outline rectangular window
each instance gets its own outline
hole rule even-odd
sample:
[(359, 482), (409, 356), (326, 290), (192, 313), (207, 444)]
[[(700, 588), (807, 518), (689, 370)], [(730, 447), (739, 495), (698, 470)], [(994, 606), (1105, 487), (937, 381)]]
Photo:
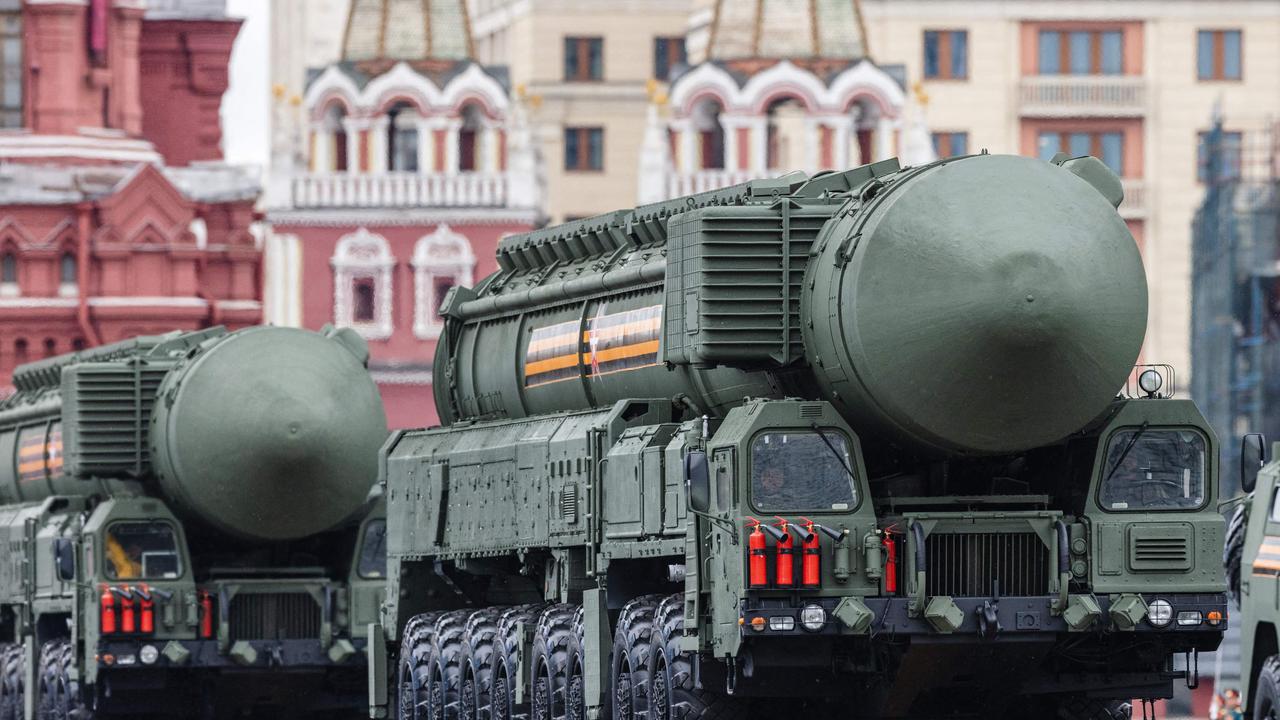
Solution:
[(1239, 80), (1242, 76), (1242, 30), (1199, 30), (1197, 37), (1197, 72), (1199, 80)]
[(1215, 180), (1220, 182), (1238, 179), (1241, 174), (1243, 134), (1237, 131), (1222, 131), (1216, 140), (1212, 132), (1198, 132), (1198, 157), (1197, 178), (1199, 182), (1205, 182), (1210, 176), (1210, 164), (1214, 165)]
[(598, 37), (566, 37), (564, 41), (564, 80), (573, 82), (598, 81), (603, 80), (603, 39)]
[(565, 128), (565, 171), (598, 171), (603, 170), (603, 128), (574, 128)]
[(1039, 67), (1039, 74), (1046, 75), (1055, 75), (1061, 72), (1060, 58), (1061, 56), (1060, 33), (1055, 31), (1040, 31), (1038, 45)]
[(933, 144), (936, 155), (940, 158), (944, 158), (964, 155), (968, 153), (968, 132), (934, 132), (932, 136)]
[(358, 278), (353, 281), (352, 289), (354, 298), (353, 311), (353, 322), (373, 322), (375, 318), (375, 300), (374, 283), (372, 278)]
[(684, 37), (656, 37), (654, 41), (654, 77), (661, 81), (669, 81), (672, 70), (678, 66), (686, 64), (687, 60), (685, 41)]
[(964, 79), (968, 77), (967, 48), (967, 31), (961, 30), (935, 31), (935, 30), (924, 31), (924, 72), (926, 79)]
[(1124, 33), (1117, 29), (1100, 31), (1067, 31), (1045, 30), (1039, 32), (1037, 38), (1038, 73), (1042, 75), (1070, 74), (1075, 75), (1117, 75), (1123, 73), (1124, 44)]
[(1113, 172), (1120, 176), (1123, 165), (1123, 134), (1118, 132), (1110, 132), (1101, 134), (1101, 153), (1099, 157)]
[(1045, 132), (1038, 135), (1038, 146), (1039, 158), (1045, 161), (1051, 160), (1057, 153), (1061, 152), (1061, 145), (1059, 133), (1053, 132)]
[(23, 110), (23, 79), (24, 75), (23, 58), (22, 12), (0, 12), (0, 128), (20, 128), (24, 125)]

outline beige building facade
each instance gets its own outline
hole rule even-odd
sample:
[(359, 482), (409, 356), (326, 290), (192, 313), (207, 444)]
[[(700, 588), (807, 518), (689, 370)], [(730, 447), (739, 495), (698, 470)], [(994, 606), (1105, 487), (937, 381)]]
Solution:
[[(1144, 361), (1174, 364), (1185, 393), (1190, 370), (1191, 220), (1204, 192), (1198, 145), (1215, 112), (1222, 114), (1226, 131), (1244, 138), (1280, 117), (1280, 3), (1273, 0), (1073, 0), (861, 0), (871, 54), (907, 61), (910, 81), (920, 81), (928, 97), (927, 120), (935, 138), (962, 134), (968, 151), (1048, 155), (1080, 149), (1105, 157), (1121, 174), (1127, 194), (1122, 210), (1146, 258), (1151, 305)], [(940, 48), (939, 35), (964, 32), (964, 73), (956, 73), (939, 55), (955, 49), (954, 35)]]

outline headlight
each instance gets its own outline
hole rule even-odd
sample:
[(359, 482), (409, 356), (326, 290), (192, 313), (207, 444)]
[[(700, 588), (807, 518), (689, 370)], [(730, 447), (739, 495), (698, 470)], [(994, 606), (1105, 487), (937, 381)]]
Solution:
[(143, 646), (139, 652), (139, 658), (142, 663), (146, 665), (152, 665), (158, 660), (159, 654), (159, 650), (153, 645), (148, 644)]
[(1182, 611), (1177, 614), (1177, 624), (1180, 626), (1196, 626), (1202, 624), (1203, 616), (1200, 611)]
[(1171, 605), (1167, 600), (1161, 599), (1152, 600), (1148, 605), (1148, 611), (1147, 618), (1149, 623), (1154, 627), (1161, 628), (1168, 626), (1173, 619), (1173, 609)]
[(795, 627), (795, 619), (790, 616), (774, 616), (769, 618), (768, 623), (770, 631), (792, 631)]
[(809, 631), (814, 632), (821, 630), (824, 626), (826, 622), (826, 613), (823, 607), (811, 604), (803, 608), (801, 612), (801, 623), (804, 628)]
[(1163, 383), (1163, 379), (1159, 372), (1153, 369), (1149, 369), (1142, 372), (1138, 379), (1138, 383), (1141, 389), (1149, 395), (1153, 395), (1160, 390)]

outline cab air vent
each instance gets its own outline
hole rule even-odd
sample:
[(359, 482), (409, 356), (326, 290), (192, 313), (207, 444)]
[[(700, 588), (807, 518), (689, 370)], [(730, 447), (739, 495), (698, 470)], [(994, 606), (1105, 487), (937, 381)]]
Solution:
[(814, 419), (823, 417), (823, 408), (821, 404), (817, 403), (804, 403), (800, 405), (799, 413), (800, 419)]
[(1162, 572), (1179, 572), (1191, 570), (1191, 530), (1187, 524), (1161, 524), (1146, 526), (1135, 526), (1130, 529), (1130, 552), (1129, 561), (1130, 569), (1134, 571)]

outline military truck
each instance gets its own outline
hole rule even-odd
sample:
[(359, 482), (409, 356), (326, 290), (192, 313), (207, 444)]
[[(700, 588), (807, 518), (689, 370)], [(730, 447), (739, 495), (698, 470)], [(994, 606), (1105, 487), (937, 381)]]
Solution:
[(1264, 719), (1280, 716), (1280, 500), (1276, 497), (1280, 484), (1280, 463), (1276, 462), (1280, 444), (1273, 444), (1268, 463), (1265, 440), (1261, 434), (1247, 434), (1242, 437), (1240, 456), (1240, 485), (1245, 493), (1229, 502), (1234, 505), (1223, 550), (1223, 559), (1230, 592), (1241, 611), (1237, 616), (1241, 634), (1241, 697), (1245, 708), (1252, 717)]
[(385, 569), (383, 504), (375, 491), (377, 451), (388, 435), (383, 407), (367, 369), (368, 347), (354, 332), (256, 327), (229, 332), (222, 328), (142, 337), (20, 366), (13, 377), (16, 391), (0, 408), (0, 720), (121, 716), (216, 717), (262, 709), (276, 717), (364, 708), (365, 702), (365, 632), (381, 604)]
[(1127, 718), (1131, 699), (1169, 698), (1177, 681), (1194, 682), (1172, 659), (1216, 648), (1226, 627), (1226, 590), (1218, 556), (1225, 523), (1217, 511), (1218, 441), (1193, 402), (1172, 397), (1171, 370), (1147, 366), (1128, 387), (1145, 333), (1148, 294), (1139, 250), (1116, 208), (1124, 197), (1117, 177), (1094, 157), (1030, 159), (980, 154), (905, 169), (890, 159), (843, 172), (786, 175), (550, 227), (502, 240), (495, 275), (446, 295), (434, 387), (442, 427), (393, 433), (381, 453), (380, 479), (388, 502), (388, 591), (381, 624), (369, 628), (372, 646), (386, 645), (388, 662), (370, 664), (371, 715), (407, 718), (687, 720), (780, 713), (840, 717)]

